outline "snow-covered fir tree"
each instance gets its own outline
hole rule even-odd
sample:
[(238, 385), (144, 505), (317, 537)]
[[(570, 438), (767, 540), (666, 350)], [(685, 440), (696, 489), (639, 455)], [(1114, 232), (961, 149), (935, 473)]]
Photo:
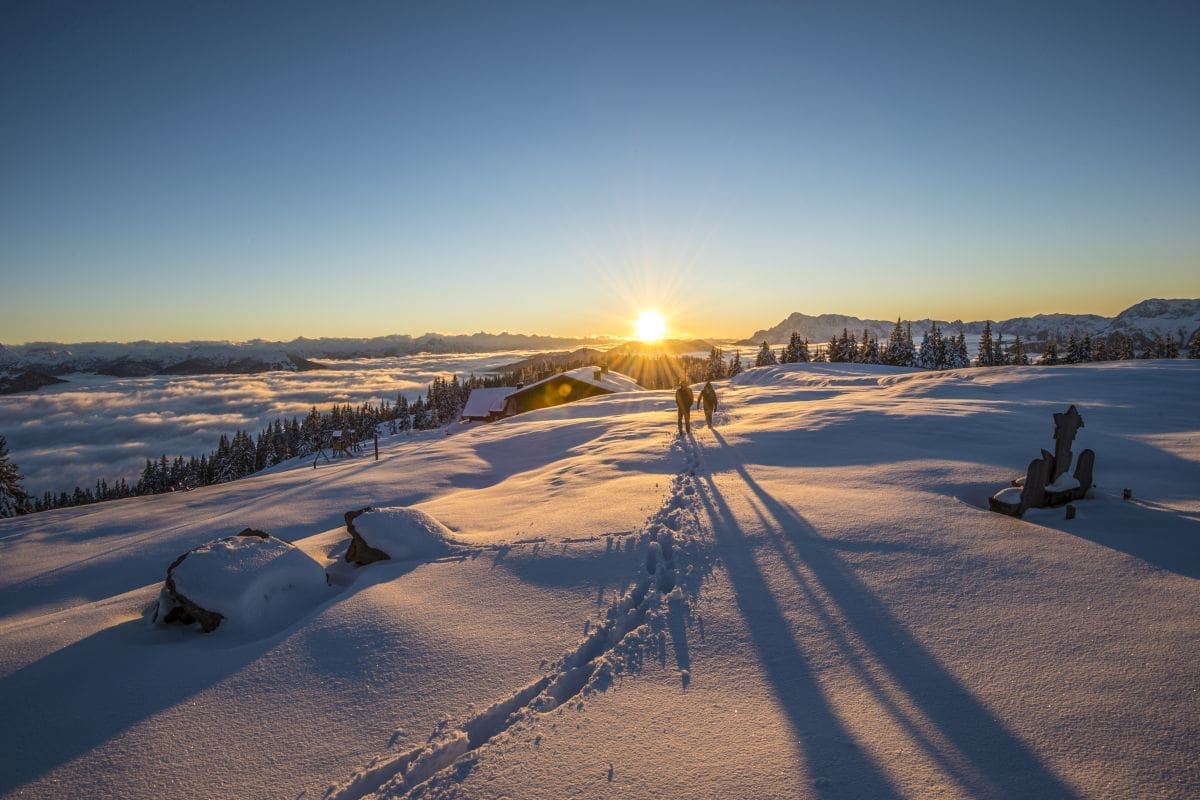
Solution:
[(796, 349), (797, 362), (804, 363), (810, 362), (811, 358), (808, 339), (805, 337)]
[(1134, 350), (1132, 340), (1124, 333), (1117, 331), (1109, 336), (1107, 342), (1108, 357), (1113, 360), (1126, 360), (1134, 358)]
[(1079, 342), (1074, 333), (1070, 333), (1067, 343), (1061, 357), (1062, 363), (1071, 364), (1078, 363), (1079, 357)]
[(839, 362), (842, 360), (840, 355), (841, 351), (841, 347), (837, 336), (834, 334), (824, 348), (824, 356), (823, 360), (830, 362)]
[(1200, 359), (1200, 328), (1192, 336), (1188, 344), (1187, 357), (1191, 359)]
[(957, 337), (947, 340), (947, 369), (961, 369), (970, 367), (970, 358), (965, 338), (964, 332), (960, 329)]
[(855, 362), (858, 358), (858, 346), (856, 337), (844, 328), (841, 337), (834, 336), (830, 341), (828, 349), (827, 357), (830, 362)]
[(860, 347), (860, 355), (862, 363), (871, 364), (881, 364), (881, 356), (878, 339), (872, 336), (868, 339), (868, 335), (865, 330), (863, 343)]
[(714, 346), (710, 351), (709, 357), (707, 362), (705, 375), (707, 380), (723, 380), (726, 376), (726, 368), (723, 353), (721, 349)]
[(808, 360), (807, 353), (802, 351), (806, 350), (806, 343), (802, 341), (798, 332), (793, 331), (790, 336), (789, 341), (783, 352), (781, 363), (795, 363)]
[(924, 334), (918, 351), (917, 360), (917, 366), (923, 369), (931, 369), (936, 368), (931, 365), (934, 361), (931, 337), (931, 330), (927, 330)]
[(888, 338), (888, 340), (881, 353), (881, 357), (882, 363), (890, 365), (901, 366), (901, 354), (903, 349), (904, 337), (904, 332), (901, 320), (898, 318), (895, 325)]
[(0, 434), (0, 518), (12, 517), (31, 512), (33, 508), (31, 500), (29, 496), (21, 485), (23, 478), (16, 464), (12, 462), (8, 451), (6, 438)]
[(842, 337), (840, 341), (842, 362), (853, 363), (859, 361), (859, 349), (856, 335), (844, 328)]
[(1075, 346), (1070, 355), (1070, 362), (1075, 363), (1086, 363), (1092, 360), (1092, 337), (1091, 333), (1084, 333), (1084, 337), (1075, 339)]
[(1011, 347), (1010, 354), (1009, 363), (1016, 365), (1029, 365), (1029, 360), (1024, 343), (1022, 341), (1021, 336), (1017, 334)]
[(771, 350), (766, 341), (764, 341), (756, 358), (755, 366), (758, 367), (777, 364), (775, 353)]
[(739, 374), (743, 371), (743, 366), (740, 357), (740, 351), (736, 350), (730, 360), (726, 373), (727, 377), (732, 378)]
[(941, 369), (944, 356), (944, 344), (938, 327), (935, 322), (924, 334), (917, 356), (918, 367), (929, 370)]
[(985, 324), (979, 343), (976, 364), (981, 367), (995, 365), (995, 354), (990, 319)]
[(1043, 354), (1038, 363), (1042, 365), (1051, 366), (1059, 364), (1060, 362), (1057, 343), (1052, 339), (1046, 342)]
[(1007, 350), (1004, 344), (1003, 333), (999, 332), (994, 341), (992, 363), (995, 366), (1007, 365), (1009, 363)]

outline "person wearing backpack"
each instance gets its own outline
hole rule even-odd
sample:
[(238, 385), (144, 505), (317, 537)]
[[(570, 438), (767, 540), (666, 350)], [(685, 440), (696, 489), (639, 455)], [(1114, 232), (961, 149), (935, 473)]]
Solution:
[(686, 428), (687, 433), (691, 434), (690, 423), (690, 412), (694, 397), (692, 389), (681, 379), (676, 390), (675, 397), (678, 412), (677, 417), (677, 422), (680, 436), (682, 436)]
[(707, 426), (711, 428), (713, 423), (712, 418), (714, 412), (718, 404), (716, 393), (711, 381), (706, 381), (704, 386), (697, 401), (697, 406), (703, 405), (704, 414)]

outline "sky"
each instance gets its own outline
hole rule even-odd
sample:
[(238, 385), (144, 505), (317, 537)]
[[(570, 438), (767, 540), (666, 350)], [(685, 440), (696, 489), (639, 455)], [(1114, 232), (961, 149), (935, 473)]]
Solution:
[(1200, 7), (1186, 3), (842, 3), (198, 3), (0, 2), (0, 342), (242, 339), (502, 331), (559, 335), (630, 334), (641, 310), (660, 309), (674, 335), (742, 337), (798, 311), (879, 318), (1001, 319), (1040, 312), (1114, 313), (1147, 297), (1200, 297)]

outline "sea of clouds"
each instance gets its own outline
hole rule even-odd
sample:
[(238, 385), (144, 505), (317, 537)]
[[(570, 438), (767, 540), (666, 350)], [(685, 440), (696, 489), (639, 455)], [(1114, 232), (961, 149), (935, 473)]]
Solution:
[(306, 414), (315, 404), (324, 413), (332, 403), (395, 402), (400, 393), (410, 400), (423, 395), (428, 384), (437, 376), (480, 374), (529, 356), (529, 351), (478, 355), (425, 355), (332, 362), (329, 369), (310, 372), (274, 372), (251, 375), (165, 376), (122, 378), (80, 374), (62, 376), (69, 382), (30, 393), (0, 396), (0, 435), (7, 437), (10, 454), (24, 476), (24, 488), (33, 495), (95, 485), (97, 478), (136, 480), (148, 458), (200, 455), (214, 450), (221, 434), (243, 429), (255, 434), (277, 417)]

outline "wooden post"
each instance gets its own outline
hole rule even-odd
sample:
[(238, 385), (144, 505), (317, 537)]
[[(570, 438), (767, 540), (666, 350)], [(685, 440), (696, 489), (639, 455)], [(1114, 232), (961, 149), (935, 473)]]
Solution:
[(374, 460), (378, 461), (379, 459), (378, 434), (377, 431), (374, 437)]

